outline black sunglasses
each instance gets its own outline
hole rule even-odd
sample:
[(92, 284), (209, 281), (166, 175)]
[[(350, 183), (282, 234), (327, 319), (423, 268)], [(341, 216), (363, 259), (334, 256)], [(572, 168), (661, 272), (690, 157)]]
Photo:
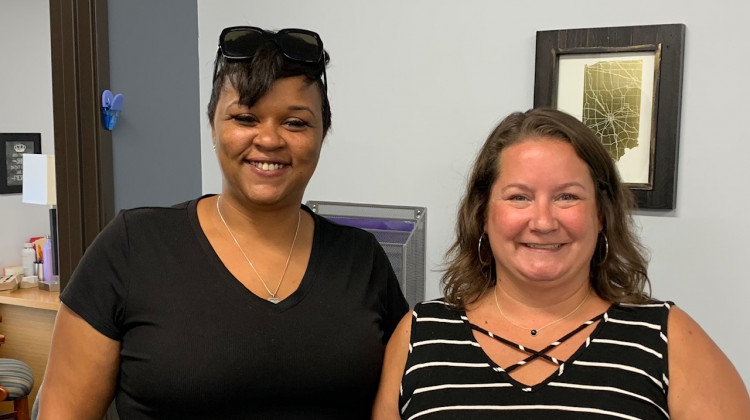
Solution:
[(286, 58), (298, 62), (321, 65), (324, 85), (327, 86), (325, 71), (325, 66), (328, 60), (328, 56), (323, 49), (323, 42), (318, 34), (308, 30), (292, 28), (280, 30), (274, 33), (266, 31), (257, 27), (243, 26), (227, 27), (220, 34), (216, 60), (214, 69), (213, 80), (217, 78), (219, 59), (220, 55), (229, 60), (250, 60), (261, 46), (267, 42), (274, 42)]

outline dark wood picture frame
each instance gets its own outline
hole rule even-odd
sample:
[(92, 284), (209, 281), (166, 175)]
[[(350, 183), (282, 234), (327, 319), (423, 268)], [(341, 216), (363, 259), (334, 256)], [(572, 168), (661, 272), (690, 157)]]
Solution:
[[(22, 179), (16, 180), (9, 179), (9, 173), (12, 171), (16, 173), (14, 176), (22, 176), (22, 155), (28, 153), (37, 154), (41, 154), (41, 133), (0, 133), (0, 194), (18, 194), (22, 193)], [(23, 150), (17, 150), (9, 155), (8, 149), (11, 145), (25, 149)], [(32, 150), (27, 150), (30, 145)]]
[(654, 56), (654, 83), (650, 133), (649, 168), (648, 183), (627, 184), (636, 197), (639, 208), (670, 210), (676, 207), (677, 163), (679, 139), (682, 81), (684, 54), (685, 24), (658, 25), (538, 31), (536, 39), (536, 63), (534, 97), (534, 107), (558, 107), (559, 63), (561, 57), (571, 54), (602, 56), (652, 52)]

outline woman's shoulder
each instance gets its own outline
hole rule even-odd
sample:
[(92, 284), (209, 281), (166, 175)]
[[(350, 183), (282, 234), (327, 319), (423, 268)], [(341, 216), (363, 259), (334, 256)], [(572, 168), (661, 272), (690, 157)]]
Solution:
[(170, 206), (143, 206), (120, 210), (118, 214), (112, 219), (98, 236), (105, 238), (125, 238), (129, 242), (137, 237), (142, 237), (146, 240), (151, 240), (155, 237), (162, 238), (164, 233), (168, 232), (173, 236), (190, 229), (198, 224), (196, 206), (200, 197)]
[(605, 321), (609, 321), (623, 325), (637, 325), (666, 333), (669, 315), (674, 303), (670, 301), (665, 301), (652, 299), (642, 303), (614, 303), (605, 314)]
[(671, 301), (666, 301), (651, 299), (642, 303), (617, 303), (613, 304), (609, 314), (618, 314), (626, 316), (629, 318), (642, 318), (657, 317), (660, 319), (668, 315), (670, 311), (675, 304)]
[(325, 243), (335, 243), (339, 246), (345, 246), (350, 247), (354, 245), (360, 247), (369, 244), (373, 245), (379, 243), (378, 238), (371, 232), (365, 229), (355, 226), (348, 225), (334, 219), (333, 220), (315, 213), (306, 206), (302, 206), (304, 210), (311, 214), (315, 222), (316, 229), (318, 229), (321, 237)]
[(372, 236), (371, 232), (368, 231), (359, 227), (348, 224), (344, 221), (320, 215), (309, 209), (309, 207), (303, 205), (303, 209), (309, 212), (315, 220), (317, 225), (323, 229), (357, 236)]
[(442, 298), (437, 298), (439, 299), (427, 300), (416, 304), (413, 311), (415, 319), (424, 318), (431, 318), (460, 321), (462, 318), (460, 317), (465, 316), (463, 311), (458, 310), (448, 303)]
[(670, 374), (669, 405), (672, 418), (703, 418), (730, 419), (750, 418), (750, 398), (743, 380), (730, 360), (694, 319), (680, 308), (676, 307), (670, 312), (668, 337), (669, 343), (669, 370)]
[(205, 195), (199, 198), (195, 198), (172, 205), (149, 205), (139, 206), (121, 210), (119, 213), (134, 217), (143, 217), (145, 216), (166, 213), (172, 213), (176, 211), (185, 211), (191, 208), (194, 208), (201, 199), (211, 196), (212, 195)]
[(134, 222), (138, 223), (159, 222), (165, 222), (169, 220), (174, 220), (174, 217), (180, 214), (183, 214), (189, 217), (196, 214), (196, 208), (198, 201), (208, 196), (203, 196), (172, 205), (163, 205), (141, 206), (121, 210), (115, 220), (119, 219), (123, 222), (130, 224)]

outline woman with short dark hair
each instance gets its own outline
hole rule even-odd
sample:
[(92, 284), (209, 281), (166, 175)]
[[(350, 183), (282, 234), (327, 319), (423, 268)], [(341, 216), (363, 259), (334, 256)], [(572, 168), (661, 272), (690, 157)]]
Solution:
[(359, 229), (337, 225), (318, 216), (300, 202), (317, 165), (323, 141), (332, 121), (324, 74), (328, 56), (317, 33), (298, 28), (274, 32), (252, 27), (231, 27), (221, 33), (214, 72), (213, 89), (208, 108), (213, 144), (223, 177), (221, 195), (208, 195), (168, 208), (149, 207), (124, 211), (102, 232), (87, 251), (63, 293), (40, 403), (40, 419), (100, 419), (113, 397), (123, 419), (368, 419), (380, 375), (385, 344), (408, 307), (387, 257), (374, 236)]

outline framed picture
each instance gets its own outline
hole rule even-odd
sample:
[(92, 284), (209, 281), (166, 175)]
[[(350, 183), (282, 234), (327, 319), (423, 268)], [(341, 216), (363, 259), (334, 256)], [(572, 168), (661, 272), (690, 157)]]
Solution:
[(0, 194), (18, 194), (22, 192), (23, 174), (23, 154), (30, 153), (41, 154), (41, 133), (0, 133), (0, 167)]
[(683, 24), (541, 31), (537, 32), (534, 107), (550, 106), (575, 116), (596, 133), (615, 161), (623, 181), (636, 196), (639, 208), (652, 209), (674, 209), (676, 204), (677, 163), (679, 134), (685, 29)]

